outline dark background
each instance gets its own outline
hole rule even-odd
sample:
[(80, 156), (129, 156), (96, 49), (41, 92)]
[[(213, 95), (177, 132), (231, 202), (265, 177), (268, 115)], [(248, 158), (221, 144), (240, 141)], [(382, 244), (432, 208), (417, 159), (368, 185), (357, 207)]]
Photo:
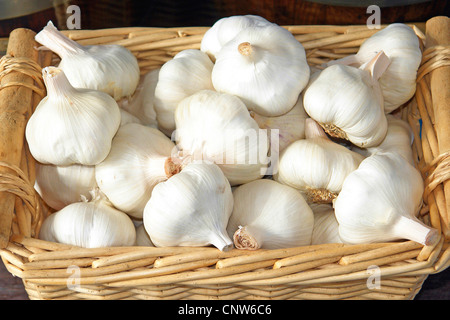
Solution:
[[(0, 38), (6, 38), (13, 29), (20, 27), (30, 28), (38, 33), (50, 19), (60, 29), (65, 29), (68, 16), (65, 9), (70, 5), (78, 5), (81, 10), (81, 29), (92, 29), (135, 26), (152, 27), (209, 26), (222, 17), (243, 14), (256, 14), (281, 25), (340, 25), (365, 24), (370, 14), (366, 13), (367, 5), (376, 4), (381, 8), (381, 24), (397, 22), (426, 22), (429, 18), (439, 15), (449, 15), (449, 1), (443, 0), (371, 0), (367, 1), (333, 0), (226, 0), (199, 1), (165, 0), (129, 0), (119, 1), (97, 0), (24, 0), (20, 1), (0, 0)], [(429, 276), (422, 289), (416, 297), (416, 300), (450, 300), (450, 269), (438, 274)], [(0, 262), (0, 300), (28, 300), (21, 278), (14, 278)]]

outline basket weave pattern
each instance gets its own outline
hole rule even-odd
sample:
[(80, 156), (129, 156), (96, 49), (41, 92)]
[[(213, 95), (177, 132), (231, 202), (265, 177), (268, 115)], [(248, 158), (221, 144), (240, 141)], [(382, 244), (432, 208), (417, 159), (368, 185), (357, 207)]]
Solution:
[[(403, 119), (409, 122), (415, 134), (413, 150), (417, 160), (416, 166), (423, 175), (426, 187), (421, 217), (426, 223), (442, 232), (438, 242), (430, 246), (424, 246), (411, 241), (357, 245), (331, 244), (284, 249), (248, 251), (234, 249), (228, 252), (222, 252), (214, 248), (182, 248), (124, 247), (85, 249), (36, 239), (40, 226), (50, 212), (33, 188), (34, 174), (34, 161), (25, 146), (21, 168), (1, 162), (0, 166), (8, 167), (14, 173), (0, 176), (0, 191), (13, 193), (16, 197), (10, 241), (6, 247), (0, 250), (3, 262), (10, 273), (22, 279), (30, 299), (340, 299), (413, 299), (428, 275), (442, 271), (450, 265), (450, 246), (440, 223), (446, 206), (440, 206), (439, 197), (443, 197), (443, 184), (449, 177), (450, 154), (440, 154), (433, 125), (432, 103), (427, 76), (433, 69), (449, 64), (449, 47), (434, 47), (424, 51), (422, 64), (419, 71), (416, 96), (400, 111)], [(162, 65), (180, 51), (189, 48), (199, 49), (203, 34), (209, 28), (199, 27), (181, 28), (127, 28), (100, 30), (83, 30), (63, 31), (66, 35), (84, 45), (116, 43), (129, 48), (137, 57), (143, 74)], [(322, 63), (356, 53), (362, 42), (379, 30), (369, 30), (364, 26), (284, 26), (305, 46), (308, 62), (312, 68), (319, 68)], [(5, 56), (0, 63), (0, 81), (5, 73), (12, 71), (21, 72), (33, 78), (36, 84), (27, 86), (41, 99), (45, 94), (40, 71), (47, 63), (39, 65)], [(368, 283), (374, 265), (381, 276), (379, 286), (372, 288)], [(414, 26), (419, 39), (425, 40), (424, 34)], [(53, 55), (49, 61), (53, 64), (57, 63), (58, 57)], [(10, 83), (6, 86), (20, 86), (22, 83)]]

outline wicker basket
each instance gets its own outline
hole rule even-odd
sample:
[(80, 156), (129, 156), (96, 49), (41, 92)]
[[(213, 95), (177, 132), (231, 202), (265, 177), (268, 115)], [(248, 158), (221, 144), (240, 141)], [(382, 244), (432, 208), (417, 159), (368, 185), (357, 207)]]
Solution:
[[(448, 46), (428, 45), (425, 33), (413, 26), (423, 46), (424, 58), (419, 72), (416, 96), (400, 110), (402, 117), (410, 123), (415, 133), (414, 153), (418, 159), (416, 165), (423, 175), (426, 187), (421, 217), (424, 222), (439, 230), (441, 235), (437, 243), (427, 247), (411, 241), (357, 245), (329, 244), (285, 249), (248, 251), (234, 249), (228, 252), (221, 252), (214, 248), (186, 248), (120, 247), (87, 249), (39, 240), (37, 236), (41, 223), (50, 212), (34, 190), (34, 162), (24, 140), (15, 163), (0, 158), (0, 195), (8, 199), (10, 213), (2, 212), (1, 218), (3, 237), (1, 257), (9, 273), (21, 278), (30, 299), (214, 299), (222, 300), (239, 299), (414, 299), (428, 275), (443, 271), (450, 265), (449, 220), (450, 194), (445, 194), (445, 184), (449, 176), (449, 152), (439, 152), (439, 133), (435, 127), (435, 104), (430, 74), (440, 67), (448, 68)], [(162, 65), (182, 49), (198, 48), (206, 27), (187, 27), (183, 28), (126, 28), (99, 30), (80, 30), (64, 31), (68, 36), (82, 44), (97, 44), (116, 43), (128, 47), (137, 57), (143, 74)], [(309, 64), (314, 68), (331, 59), (341, 58), (357, 51), (360, 43), (379, 30), (370, 30), (363, 26), (286, 26), (305, 47)], [(14, 55), (18, 48), (13, 48), (16, 36), (13, 31), (10, 37), (9, 55), (2, 58), (0, 68), (1, 90), (23, 91), (19, 99), (29, 94), (26, 118), (45, 94), (41, 76), (41, 67), (54, 63), (58, 59), (40, 51), (37, 57)], [(379, 286), (368, 286), (374, 271), (379, 272)]]

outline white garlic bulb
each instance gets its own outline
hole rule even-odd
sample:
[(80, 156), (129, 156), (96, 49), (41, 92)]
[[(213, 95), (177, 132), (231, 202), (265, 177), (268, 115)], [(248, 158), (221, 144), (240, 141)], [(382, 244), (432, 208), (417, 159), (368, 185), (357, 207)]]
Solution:
[(101, 193), (95, 192), (91, 201), (85, 201), (73, 203), (50, 215), (45, 219), (40, 230), (39, 238), (43, 240), (67, 244), (87, 248), (109, 247), (116, 246), (133, 246), (136, 240), (136, 232), (135, 227), (129, 216), (113, 207)]
[(387, 133), (387, 121), (384, 111), (382, 95), (377, 80), (390, 62), (382, 52), (368, 64), (360, 68), (343, 65), (332, 65), (321, 71), (309, 85), (304, 94), (304, 107), (309, 116), (322, 125), (330, 135), (348, 140), (356, 146), (365, 148), (375, 146), (381, 143)]
[(334, 210), (331, 204), (321, 204), (311, 203), (310, 206), (313, 212), (314, 216), (314, 225), (312, 234), (311, 245), (327, 244), (334, 243), (343, 243), (339, 235), (339, 225), (335, 215)]
[(161, 131), (170, 136), (175, 127), (174, 112), (179, 102), (183, 99), (201, 90), (213, 90), (211, 79), (213, 64), (208, 55), (200, 50), (194, 49), (187, 49), (178, 53), (161, 67), (158, 80), (155, 89), (154, 102), (158, 127)]
[(206, 31), (201, 42), (201, 50), (207, 53), (211, 58), (215, 60), (215, 57), (221, 49), (224, 44), (231, 40), (241, 31), (246, 28), (254, 26), (262, 26), (270, 24), (272, 23), (260, 16), (254, 15), (237, 15), (233, 16), (225, 17), (216, 21), (211, 28)]
[(35, 165), (36, 171), (35, 189), (48, 206), (56, 210), (60, 210), (68, 204), (81, 201), (85, 198), (91, 201), (91, 191), (97, 187), (95, 176), (95, 166), (86, 166), (77, 164), (65, 166), (57, 166), (49, 164), (42, 164), (37, 161)]
[(50, 22), (35, 37), (36, 41), (43, 45), (58, 55), (62, 59), (58, 65), (66, 74), (71, 84), (77, 88), (85, 88), (99, 90), (107, 93), (117, 100), (133, 94), (138, 84), (140, 77), (140, 71), (137, 59), (127, 48), (119, 45), (97, 45), (83, 46), (65, 36)]
[(94, 165), (102, 161), (109, 153), (112, 139), (120, 126), (121, 116), (119, 108), (115, 100), (106, 93), (95, 90), (74, 88), (69, 82), (64, 71), (55, 67), (47, 67), (42, 70), (44, 80), (47, 90), (47, 96), (43, 98), (28, 121), (25, 132), (30, 151), (35, 159), (43, 164), (66, 165), (76, 164), (89, 165)]
[(275, 180), (299, 190), (305, 195), (309, 202), (321, 202), (329, 203), (338, 195), (347, 176), (356, 169), (364, 158), (363, 156), (350, 150), (343, 146), (328, 139), (322, 129), (311, 119), (306, 119), (305, 123), (306, 127), (305, 129), (306, 139), (297, 140), (289, 145), (280, 155), (278, 171), (274, 176)]
[(235, 247), (239, 249), (255, 250), (260, 248), (267, 249), (274, 249), (294, 247), (305, 245), (310, 245), (314, 221), (313, 212), (303, 197), (297, 190), (269, 179), (260, 179), (242, 185), (233, 190), (234, 206), (227, 228), (229, 236), (233, 238)]
[(175, 147), (174, 143), (160, 131), (158, 129), (134, 123), (130, 123), (120, 127), (116, 135), (113, 140), (111, 150), (106, 159), (96, 166), (96, 181), (101, 191), (105, 194), (115, 207), (135, 218), (142, 218), (143, 210), (152, 193), (154, 186), (160, 182), (166, 180), (174, 172), (171, 172), (171, 155)]
[(245, 28), (231, 40), (225, 44), (216, 56), (216, 60), (212, 72), (212, 82), (215, 90), (235, 95), (242, 99), (248, 109), (265, 116), (279, 116), (291, 110), (297, 101), (300, 94), (309, 81), (310, 69), (307, 63), (305, 51), (303, 47), (288, 30), (275, 24)]
[[(268, 117), (260, 115), (253, 111), (250, 111), (250, 115), (254, 118), (260, 128), (266, 130), (270, 137), (273, 131), (277, 130), (278, 138), (278, 152), (282, 152), (289, 144), (297, 140), (304, 139), (305, 137), (305, 120), (308, 116), (303, 107), (303, 99), (301, 95), (297, 102), (291, 110), (285, 114), (275, 117)], [(271, 143), (271, 148), (273, 151), (273, 146)]]
[(387, 242), (402, 239), (412, 240), (422, 244), (432, 244), (438, 235), (437, 230), (426, 225), (417, 218), (422, 202), (422, 197), (424, 185), (421, 175), (417, 169), (411, 165), (399, 154), (390, 152), (382, 153), (380, 152), (366, 158), (355, 171), (348, 175), (339, 194), (334, 202), (335, 214), (339, 224), (339, 233), (342, 240), (347, 243), (358, 244), (356, 243)]
[(377, 146), (364, 149), (355, 147), (352, 148), (352, 150), (361, 154), (367, 157), (375, 153), (381, 151), (388, 152), (395, 152), (401, 154), (410, 164), (414, 165), (414, 158), (412, 148), (412, 144), (414, 139), (414, 135), (412, 129), (409, 124), (405, 121), (391, 114), (387, 114), (388, 128), (387, 133), (383, 141)]
[(269, 148), (269, 144), (266, 133), (260, 131), (257, 123), (250, 115), (244, 103), (235, 96), (210, 90), (202, 90), (182, 100), (175, 111), (176, 130), (174, 134), (176, 143), (183, 155), (192, 157), (196, 161), (207, 160), (216, 163), (222, 170), (233, 186), (261, 178), (266, 172), (269, 160), (267, 155)]
[(140, 123), (157, 128), (156, 111), (155, 112), (154, 101), (155, 89), (158, 79), (160, 68), (153, 70), (142, 76), (138, 85), (133, 95), (122, 99), (118, 101), (119, 107), (134, 117), (140, 121), (134, 121)]
[(414, 94), (416, 90), (416, 84), (417, 72), (422, 59), (422, 54), (419, 43), (419, 39), (412, 28), (405, 24), (399, 23), (393, 23), (368, 38), (360, 47), (357, 53), (341, 59), (329, 62), (329, 65), (337, 63), (359, 66), (367, 62), (382, 50), (389, 58), (391, 62), (387, 69), (380, 78), (379, 81), (384, 99), (384, 109), (386, 113), (390, 113), (409, 100)]
[(166, 181), (156, 185), (150, 199), (145, 207), (143, 219), (145, 228), (155, 246), (201, 246), (212, 245), (223, 251), (229, 250), (233, 244), (226, 231), (226, 227), (233, 208), (233, 197), (230, 184), (218, 166), (212, 163), (189, 163), (178, 173)]

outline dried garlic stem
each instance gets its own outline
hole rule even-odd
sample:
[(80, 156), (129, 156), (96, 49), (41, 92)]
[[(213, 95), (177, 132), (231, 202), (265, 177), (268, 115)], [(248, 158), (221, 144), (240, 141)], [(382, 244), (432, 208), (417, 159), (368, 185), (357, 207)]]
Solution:
[(248, 42), (244, 42), (240, 44), (239, 43), (238, 49), (239, 53), (243, 55), (244, 56), (250, 56), (252, 54), (253, 50), (251, 44)]
[(308, 202), (317, 203), (332, 203), (335, 198), (336, 198), (338, 194), (322, 188), (318, 189), (309, 188), (305, 191), (306, 197), (307, 195)]
[(341, 129), (338, 127), (332, 124), (319, 123), (326, 133), (333, 137), (348, 140), (347, 134)]

